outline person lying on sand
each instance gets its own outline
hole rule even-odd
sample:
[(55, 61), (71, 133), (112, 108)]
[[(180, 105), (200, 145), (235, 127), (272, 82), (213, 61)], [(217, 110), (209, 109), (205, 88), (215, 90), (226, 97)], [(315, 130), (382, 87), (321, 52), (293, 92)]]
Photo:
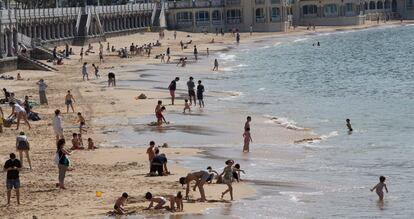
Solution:
[(153, 197), (153, 195), (149, 192), (147, 192), (145, 196), (146, 200), (150, 201), (150, 205), (145, 209), (143, 210), (148, 210), (152, 208), (154, 204), (154, 202), (158, 204), (154, 207), (154, 209), (159, 210), (157, 209), (167, 208), (163, 206), (167, 203), (167, 199), (166, 198), (161, 196), (157, 196)]
[(190, 173), (185, 177), (181, 177), (179, 180), (180, 184), (184, 185), (184, 184), (188, 185), (186, 187), (186, 194), (185, 199), (189, 200), (188, 199), (188, 198), (190, 186), (191, 181), (196, 181), (196, 183), (193, 188), (193, 190), (194, 192), (197, 186), (199, 188), (200, 196), (201, 196), (200, 201), (202, 202), (207, 201), (205, 196), (204, 187), (203, 187), (207, 180), (210, 176), (209, 172), (202, 170), (200, 171)]
[(184, 211), (183, 210), (183, 198), (181, 192), (178, 192), (176, 196), (172, 195), (168, 196), (170, 203), (170, 211), (175, 212), (176, 210), (175, 206), (177, 207), (177, 211), (180, 212)]
[(114, 211), (116, 214), (120, 214), (122, 215), (126, 214), (126, 210), (122, 207), (125, 205), (128, 198), (128, 194), (127, 193), (123, 193), (121, 197), (119, 197), (115, 203), (114, 207)]

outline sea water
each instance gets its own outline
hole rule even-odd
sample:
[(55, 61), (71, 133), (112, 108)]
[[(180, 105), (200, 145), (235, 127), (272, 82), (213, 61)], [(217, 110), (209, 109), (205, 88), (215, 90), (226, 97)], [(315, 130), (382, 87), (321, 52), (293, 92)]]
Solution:
[[(414, 218), (414, 146), (414, 40), (414, 26), (393, 26), (391, 27), (331, 33), (321, 33), (276, 37), (249, 44), (231, 45), (232, 50), (213, 54), (207, 58), (203, 56), (197, 65), (193, 64), (175, 70), (168, 66), (144, 66), (147, 75), (136, 81), (130, 80), (120, 81), (121, 86), (142, 88), (150, 81), (153, 85), (165, 88), (175, 76), (180, 76), (177, 93), (186, 94), (185, 79), (197, 70), (196, 80), (202, 79), (206, 89), (206, 109), (185, 116), (179, 111), (174, 112), (167, 109), (166, 117), (173, 122), (173, 129), (152, 130), (145, 125), (154, 118), (128, 118), (128, 125), (118, 133), (119, 138), (112, 143), (133, 146), (138, 142), (153, 140), (182, 146), (203, 147), (208, 151), (201, 156), (182, 158), (181, 163), (192, 169), (204, 169), (208, 166), (223, 167), (226, 159), (235, 159), (247, 173), (241, 176), (257, 189), (257, 196), (239, 201), (220, 209), (211, 209), (204, 218), (224, 217), (253, 218)], [(309, 129), (321, 137), (321, 141), (299, 144), (261, 143), (254, 134), (259, 128), (272, 125), (300, 131)], [(241, 130), (231, 132), (225, 123), (234, 123), (238, 118), (241, 129), (246, 114), (253, 114), (251, 154), (240, 153), (242, 146)], [(386, 194), (384, 204), (377, 203), (377, 195), (369, 191), (378, 181), (379, 175), (384, 175), (390, 192)], [(212, 63), (218, 57), (220, 73), (203, 70), (202, 65)], [(355, 131), (349, 133), (344, 122), (348, 117)], [(224, 96), (210, 95), (212, 91), (226, 91)]]
[[(240, 162), (247, 174), (241, 176), (251, 181), (258, 190), (258, 197), (232, 204), (230, 214), (244, 218), (414, 218), (414, 212), (414, 146), (414, 40), (414, 26), (395, 26), (392, 27), (271, 39), (250, 45), (239, 45), (229, 52), (218, 54), (220, 66), (225, 73), (211, 75), (204, 81), (212, 89), (223, 89), (241, 93), (230, 98), (215, 100), (228, 109), (236, 108), (267, 117), (270, 123), (275, 121), (269, 118), (276, 117), (275, 125), (298, 128), (305, 127), (322, 136), (322, 141), (295, 145), (251, 145), (251, 153), (247, 156), (234, 152), (236, 147), (239, 151), (241, 146), (232, 146), (210, 150), (206, 157), (231, 158)], [(368, 190), (377, 183), (380, 175), (386, 176), (389, 193), (385, 195), (384, 205), (377, 203), (378, 196)], [(203, 167), (203, 157), (186, 160), (189, 165)], [(350, 118), (354, 131), (349, 134), (345, 124), (346, 118)], [(220, 214), (221, 210), (212, 210), (210, 214)], [(255, 124), (253, 117), (252, 129), (262, 124)], [(215, 165), (224, 165), (218, 161)]]

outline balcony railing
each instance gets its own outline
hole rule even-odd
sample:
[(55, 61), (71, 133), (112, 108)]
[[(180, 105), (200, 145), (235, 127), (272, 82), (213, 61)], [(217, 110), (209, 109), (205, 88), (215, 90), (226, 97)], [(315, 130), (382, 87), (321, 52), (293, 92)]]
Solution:
[(228, 18), (227, 21), (228, 24), (237, 24), (241, 23), (241, 19), (239, 18)]
[(265, 4), (265, 0), (255, 0), (255, 4), (258, 5), (260, 5)]
[(168, 4), (169, 9), (170, 8), (201, 8), (216, 7), (220, 7), (224, 6), (224, 0), (201, 0), (199, 1), (193, 1), (195, 2), (189, 1), (170, 2)]
[(241, 0), (226, 0), (226, 5), (230, 5), (228, 6), (235, 5), (240, 5), (241, 4)]
[(265, 18), (263, 17), (256, 17), (256, 22), (259, 23), (264, 23), (265, 22)]

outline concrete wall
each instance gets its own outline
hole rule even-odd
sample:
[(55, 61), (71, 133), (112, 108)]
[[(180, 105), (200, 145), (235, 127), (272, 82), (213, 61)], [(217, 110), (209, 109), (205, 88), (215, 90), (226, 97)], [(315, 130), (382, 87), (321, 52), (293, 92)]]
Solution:
[(17, 70), (18, 65), (18, 61), (17, 57), (8, 57), (6, 58), (0, 59), (0, 73), (4, 73), (5, 72)]

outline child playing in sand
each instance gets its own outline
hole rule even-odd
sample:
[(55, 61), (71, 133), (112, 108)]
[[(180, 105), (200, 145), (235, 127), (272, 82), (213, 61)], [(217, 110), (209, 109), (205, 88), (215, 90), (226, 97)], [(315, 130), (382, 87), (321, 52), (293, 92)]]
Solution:
[(234, 179), (238, 182), (242, 181), (240, 177), (240, 172), (244, 173), (245, 175), (245, 171), (240, 169), (240, 164), (235, 164), (234, 168), (233, 169), (233, 179)]
[(78, 117), (77, 123), (79, 123), (79, 131), (81, 135), (82, 133), (82, 131), (87, 132), (87, 131), (84, 127), (86, 123), (85, 124), (86, 120), (85, 119), (79, 111), (77, 115)]
[(177, 207), (177, 211), (182, 212), (183, 210), (183, 198), (181, 192), (178, 192), (176, 196), (172, 195), (169, 196), (170, 206), (170, 211), (176, 211), (175, 205)]
[(190, 106), (188, 102), (188, 99), (185, 99), (185, 106), (183, 112), (184, 114), (188, 108), (189, 112), (191, 112)]
[(375, 190), (376, 190), (377, 195), (379, 196), (379, 200), (382, 201), (384, 197), (383, 188), (385, 188), (385, 190), (388, 194), (388, 190), (386, 184), (384, 183), (386, 179), (384, 176), (380, 176), (379, 178), (380, 182), (375, 186), (371, 189), (370, 190), (371, 192)]
[(165, 198), (161, 196), (157, 196), (153, 197), (153, 195), (149, 192), (147, 192), (145, 196), (146, 200), (150, 201), (150, 203), (149, 207), (144, 210), (148, 210), (152, 208), (154, 204), (154, 202), (158, 204), (153, 208), (156, 209), (160, 209), (165, 208), (164, 206), (167, 202), (166, 198)]
[(88, 139), (88, 150), (93, 150), (98, 148), (95, 146), (92, 138), (88, 138), (87, 141)]
[(208, 166), (207, 168), (207, 172), (208, 171), (210, 175), (206, 182), (210, 184), (212, 183), (215, 177), (216, 174), (218, 177), (219, 173), (215, 170), (213, 170), (211, 166)]
[(83, 140), (82, 135), (83, 134), (78, 133), (77, 135), (79, 143), (79, 146), (82, 148), (84, 148)]
[(251, 141), (252, 143), (252, 139), (250, 133), (250, 128), (245, 128), (245, 131), (243, 135), (244, 141), (243, 153), (244, 152), (249, 152), (249, 145)]
[(78, 139), (78, 135), (77, 133), (73, 133), (72, 143), (72, 147), (71, 150), (80, 150), (84, 149), (80, 144), (79, 137)]
[(116, 214), (120, 214), (122, 215), (126, 214), (126, 210), (122, 207), (125, 205), (128, 198), (128, 194), (127, 193), (123, 193), (121, 197), (119, 197), (115, 203), (114, 208), (114, 210)]
[(156, 111), (157, 122), (158, 126), (161, 126), (163, 121), (167, 124), (168, 123), (162, 113), (162, 112), (166, 110), (166, 109), (163, 105), (160, 110), (157, 113)]

